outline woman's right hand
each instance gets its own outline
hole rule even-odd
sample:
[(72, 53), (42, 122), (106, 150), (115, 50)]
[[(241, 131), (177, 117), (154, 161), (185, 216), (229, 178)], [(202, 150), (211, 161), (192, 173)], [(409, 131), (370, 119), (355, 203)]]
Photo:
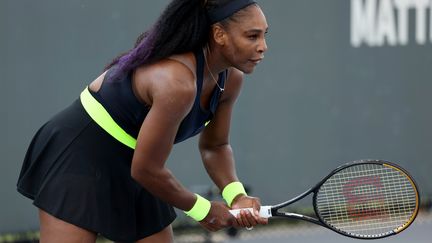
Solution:
[(227, 205), (221, 202), (212, 201), (210, 210), (207, 216), (201, 221), (199, 223), (206, 229), (213, 232), (229, 227), (233, 226), (236, 227), (237, 225), (235, 217), (228, 211), (230, 210), (227, 206)]

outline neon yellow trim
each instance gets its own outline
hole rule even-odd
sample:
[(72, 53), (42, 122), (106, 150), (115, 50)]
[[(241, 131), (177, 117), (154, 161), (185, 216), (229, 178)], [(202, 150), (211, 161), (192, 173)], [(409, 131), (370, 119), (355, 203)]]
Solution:
[(247, 195), (247, 194), (241, 182), (235, 181), (236, 182), (232, 182), (225, 186), (222, 192), (222, 195), (228, 206), (231, 207), (231, 205), (233, 201), (238, 195), (242, 194)]
[(197, 197), (197, 199), (193, 207), (189, 211), (185, 211), (185, 214), (197, 221), (201, 221), (202, 220), (207, 216), (209, 212), (211, 207), (211, 202), (197, 194), (195, 194)]
[(206, 122), (205, 121), (205, 126), (206, 126), (212, 121), (210, 120)]
[(120, 142), (129, 147), (135, 150), (136, 143), (136, 139), (131, 136), (124, 131), (113, 119), (110, 115), (100, 103), (91, 95), (91, 94), (87, 87), (81, 94), (80, 97), (81, 102), (84, 108), (91, 118), (101, 127), (108, 133)]
[(414, 220), (418, 213), (419, 207), (419, 196), (417, 188), (415, 184), (411, 178), (404, 172), (398, 168), (391, 165), (385, 164), (383, 164), (383, 165), (394, 169), (398, 171), (408, 179), (412, 186), (415, 191), (416, 199), (416, 206), (414, 211), (410, 218), (406, 223), (399, 227), (394, 230), (395, 233), (398, 233), (403, 230), (411, 224)]

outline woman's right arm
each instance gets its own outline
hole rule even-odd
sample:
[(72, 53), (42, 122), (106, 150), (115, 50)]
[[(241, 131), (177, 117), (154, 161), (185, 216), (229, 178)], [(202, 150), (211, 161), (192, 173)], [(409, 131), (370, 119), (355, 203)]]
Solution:
[[(195, 196), (184, 188), (174, 177), (170, 171), (165, 167), (165, 163), (173, 146), (177, 130), (181, 121), (186, 115), (190, 109), (194, 98), (194, 91), (190, 86), (187, 81), (180, 80), (170, 74), (176, 70), (163, 72), (159, 71), (163, 66), (167, 66), (166, 70), (175, 69), (179, 69), (172, 65), (162, 64), (152, 65), (153, 69), (142, 73), (147, 77), (141, 77), (139, 73), (135, 76), (136, 82), (146, 78), (150, 81), (151, 85), (147, 85), (147, 93), (152, 102), (150, 110), (141, 127), (137, 140), (135, 151), (132, 162), (131, 171), (132, 177), (150, 192), (154, 195), (166, 202), (182, 210), (186, 210), (192, 207), (195, 201)], [(158, 79), (158, 81), (153, 82), (151, 81)]]
[[(138, 136), (135, 151), (132, 162), (131, 171), (132, 177), (147, 190), (155, 196), (169, 204), (182, 210), (187, 211), (191, 209), (194, 205), (196, 200), (196, 195), (186, 189), (174, 176), (169, 169), (165, 167), (165, 163), (172, 149), (177, 131), (181, 122), (189, 112), (194, 102), (196, 93), (195, 82), (191, 82), (194, 78), (193, 74), (186, 68), (178, 64), (167, 64), (163, 68), (156, 66), (155, 71), (147, 72), (151, 77), (141, 77), (150, 80), (156, 80), (148, 86), (148, 93), (151, 99), (151, 107), (149, 112), (143, 123)], [(230, 214), (227, 207), (223, 203), (212, 202), (210, 213), (207, 216), (201, 223), (205, 227), (210, 230), (214, 231), (231, 225), (234, 219)], [(177, 78), (182, 77), (189, 78), (189, 80), (182, 80)], [(138, 76), (136, 81), (139, 82), (140, 77)]]

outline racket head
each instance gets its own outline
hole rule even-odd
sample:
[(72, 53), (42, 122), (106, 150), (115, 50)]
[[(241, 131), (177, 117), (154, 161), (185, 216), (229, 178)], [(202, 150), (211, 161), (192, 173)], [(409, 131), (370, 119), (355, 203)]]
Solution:
[(366, 239), (375, 239), (385, 237), (399, 233), (408, 227), (414, 220), (418, 213), (420, 202), (419, 192), (416, 183), (406, 170), (395, 164), (387, 161), (377, 160), (360, 160), (338, 167), (318, 184), (314, 191), (313, 203), (317, 217), (327, 227), (343, 235), (355, 238)]

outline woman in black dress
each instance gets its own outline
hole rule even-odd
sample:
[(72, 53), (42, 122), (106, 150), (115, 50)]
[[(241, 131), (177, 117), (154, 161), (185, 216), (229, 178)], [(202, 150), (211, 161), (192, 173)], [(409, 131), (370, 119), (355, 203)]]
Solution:
[[(230, 226), (249, 227), (268, 222), (256, 213), (260, 206), (259, 198), (248, 196), (236, 175), (234, 158), (229, 141), (229, 132), (232, 109), (242, 86), (243, 74), (252, 73), (256, 65), (261, 61), (266, 50), (265, 34), (268, 28), (264, 14), (256, 3), (250, 0), (172, 0), (153, 27), (139, 37), (134, 48), (112, 61), (101, 76), (89, 84), (74, 103), (48, 121), (37, 133), (29, 146), (18, 182), (18, 191), (31, 199), (39, 209), (41, 233), (41, 242), (94, 242), (98, 233), (114, 241), (159, 242), (173, 242), (171, 224), (175, 217), (173, 207), (177, 207), (196, 220), (206, 229), (214, 231)], [(203, 162), (209, 175), (221, 191), (226, 203), (207, 200), (183, 187), (164, 165), (174, 144), (196, 135), (200, 134), (199, 147)], [(229, 213), (228, 209), (251, 207), (255, 209), (255, 214), (245, 210), (236, 218)]]

